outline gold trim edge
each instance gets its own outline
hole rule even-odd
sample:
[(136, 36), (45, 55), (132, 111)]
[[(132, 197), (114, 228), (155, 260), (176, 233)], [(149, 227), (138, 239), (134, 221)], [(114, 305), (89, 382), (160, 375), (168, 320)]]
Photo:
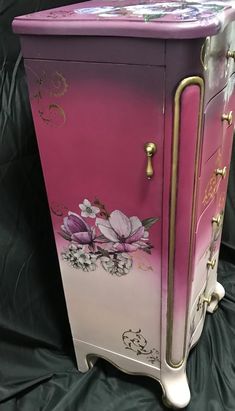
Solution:
[(200, 88), (200, 101), (197, 134), (197, 142), (195, 160), (195, 165), (194, 182), (192, 208), (192, 213), (190, 239), (189, 265), (188, 270), (188, 280), (189, 280), (192, 268), (193, 241), (196, 221), (196, 207), (197, 183), (199, 171), (200, 150), (202, 135), (202, 122), (204, 98), (204, 81), (202, 77), (196, 76), (192, 76), (184, 79), (180, 82), (176, 90), (174, 100), (173, 138), (172, 157), (171, 184), (170, 211), (169, 253), (168, 256), (168, 285), (167, 308), (167, 333), (166, 356), (166, 360), (169, 365), (174, 368), (179, 368), (183, 363), (185, 359), (188, 316), (188, 309), (186, 313), (183, 357), (180, 362), (176, 363), (172, 361), (173, 318), (174, 302), (174, 264), (175, 242), (175, 232), (176, 214), (177, 194), (178, 166), (180, 127), (180, 106), (181, 96), (186, 87), (190, 85), (198, 85)]

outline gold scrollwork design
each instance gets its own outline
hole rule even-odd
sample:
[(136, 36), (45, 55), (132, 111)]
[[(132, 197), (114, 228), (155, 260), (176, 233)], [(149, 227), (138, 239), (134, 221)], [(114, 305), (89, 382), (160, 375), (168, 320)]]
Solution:
[(147, 263), (140, 263), (142, 262), (138, 263), (138, 268), (142, 270), (143, 271), (153, 271), (153, 267), (150, 265), (145, 264)]
[(66, 121), (66, 117), (64, 109), (58, 103), (52, 102), (47, 106), (45, 107), (44, 95), (49, 95), (56, 98), (62, 97), (67, 91), (69, 86), (66, 79), (63, 74), (58, 71), (53, 72), (52, 74), (48, 75), (48, 73), (44, 70), (39, 74), (33, 70), (29, 65), (25, 67), (33, 74), (37, 88), (32, 97), (37, 101), (38, 107), (38, 112), (39, 116), (44, 123), (51, 126), (60, 127), (64, 125)]
[(137, 259), (136, 257), (136, 262), (137, 268), (141, 270), (146, 272), (149, 271), (154, 271), (153, 267), (149, 263), (147, 259), (138, 257)]
[(66, 116), (64, 111), (62, 107), (57, 104), (50, 104), (47, 109), (46, 112), (43, 110), (38, 110), (39, 115), (46, 125), (53, 125), (59, 127), (63, 126), (65, 124), (66, 120)]
[[(215, 172), (213, 171), (207, 184), (205, 189), (204, 196), (202, 202), (204, 206), (206, 206), (212, 201), (216, 194), (218, 190), (219, 185), (219, 181), (217, 177)], [(223, 149), (219, 148), (215, 159), (215, 169), (218, 168), (220, 168), (222, 163), (222, 150)]]
[(204, 206), (207, 206), (212, 200), (215, 196), (218, 190), (218, 180), (215, 173), (213, 172), (207, 184), (204, 194), (203, 200), (202, 202)]
[(54, 201), (50, 204), (50, 209), (52, 213), (58, 217), (62, 217), (67, 215), (68, 213), (68, 207), (65, 206), (65, 205), (58, 203)]

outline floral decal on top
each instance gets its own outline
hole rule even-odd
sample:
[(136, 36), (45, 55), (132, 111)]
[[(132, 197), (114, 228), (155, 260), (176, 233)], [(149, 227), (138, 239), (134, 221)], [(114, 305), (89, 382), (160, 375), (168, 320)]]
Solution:
[(206, 2), (192, 1), (185, 0), (181, 1), (161, 2), (149, 1), (144, 0), (135, 5), (114, 6), (87, 7), (74, 10), (75, 13), (86, 15), (97, 15), (101, 18), (116, 18), (120, 17), (135, 18), (140, 18), (149, 21), (155, 19), (164, 19), (168, 16), (171, 21), (180, 21), (189, 20), (191, 21), (209, 18), (213, 17), (219, 12), (231, 6), (230, 2), (219, 1), (210, 1)]
[[(121, 210), (115, 210), (110, 213), (106, 210), (106, 207), (97, 200), (92, 203), (87, 199), (84, 200), (79, 206), (81, 215), (68, 210), (68, 214), (64, 218), (61, 227), (60, 235), (69, 242), (69, 246), (61, 253), (63, 260), (67, 261), (72, 267), (86, 271), (94, 271), (99, 266), (111, 274), (121, 276), (129, 273), (133, 265), (133, 260), (132, 253), (138, 250), (151, 254), (152, 245), (149, 239), (149, 230), (159, 219), (154, 217), (141, 220), (136, 216), (127, 217)], [(93, 220), (94, 224), (90, 225), (87, 221), (88, 218)]]

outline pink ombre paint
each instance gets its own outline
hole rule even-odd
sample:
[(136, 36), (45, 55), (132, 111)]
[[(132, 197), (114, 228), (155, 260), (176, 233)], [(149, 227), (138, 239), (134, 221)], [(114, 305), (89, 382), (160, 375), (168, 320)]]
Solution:
[[(134, 1), (111, 1), (105, 0), (77, 4), (16, 18), (13, 24), (15, 32), (20, 34), (29, 88), (30, 99), (54, 231), (72, 334), (79, 370), (85, 372), (94, 364), (94, 357), (103, 357), (127, 372), (149, 375), (161, 381), (168, 403), (183, 409), (188, 403), (190, 396), (185, 369), (189, 350), (198, 340), (202, 332), (206, 311), (212, 312), (224, 294), (223, 288), (217, 281), (218, 254), (227, 186), (234, 123), (221, 117), (235, 110), (234, 77), (235, 67), (233, 58), (226, 53), (235, 49), (235, 5), (234, 1), (186, 2), (146, 1), (139, 4)], [(154, 173), (151, 179), (146, 177), (147, 156), (144, 148), (146, 143), (155, 143), (157, 149), (151, 160)], [(185, 79), (188, 83), (180, 95), (178, 104), (175, 99), (176, 91)], [(176, 189), (172, 191), (172, 183), (176, 176)], [(226, 165), (227, 175), (221, 172)]]

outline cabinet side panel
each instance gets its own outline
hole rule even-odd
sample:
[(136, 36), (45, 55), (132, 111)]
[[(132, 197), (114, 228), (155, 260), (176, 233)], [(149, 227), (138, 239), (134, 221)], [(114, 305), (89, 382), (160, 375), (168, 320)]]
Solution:
[[(26, 61), (30, 90), (30, 97), (52, 219), (72, 334), (74, 338), (147, 364), (160, 368), (161, 281), (161, 255), (163, 156), (164, 68), (150, 66), (105, 64), (53, 61), (33, 61)], [(151, 141), (156, 143), (157, 151), (152, 160), (154, 174), (151, 180), (147, 180), (146, 171), (147, 160), (144, 145)]]

